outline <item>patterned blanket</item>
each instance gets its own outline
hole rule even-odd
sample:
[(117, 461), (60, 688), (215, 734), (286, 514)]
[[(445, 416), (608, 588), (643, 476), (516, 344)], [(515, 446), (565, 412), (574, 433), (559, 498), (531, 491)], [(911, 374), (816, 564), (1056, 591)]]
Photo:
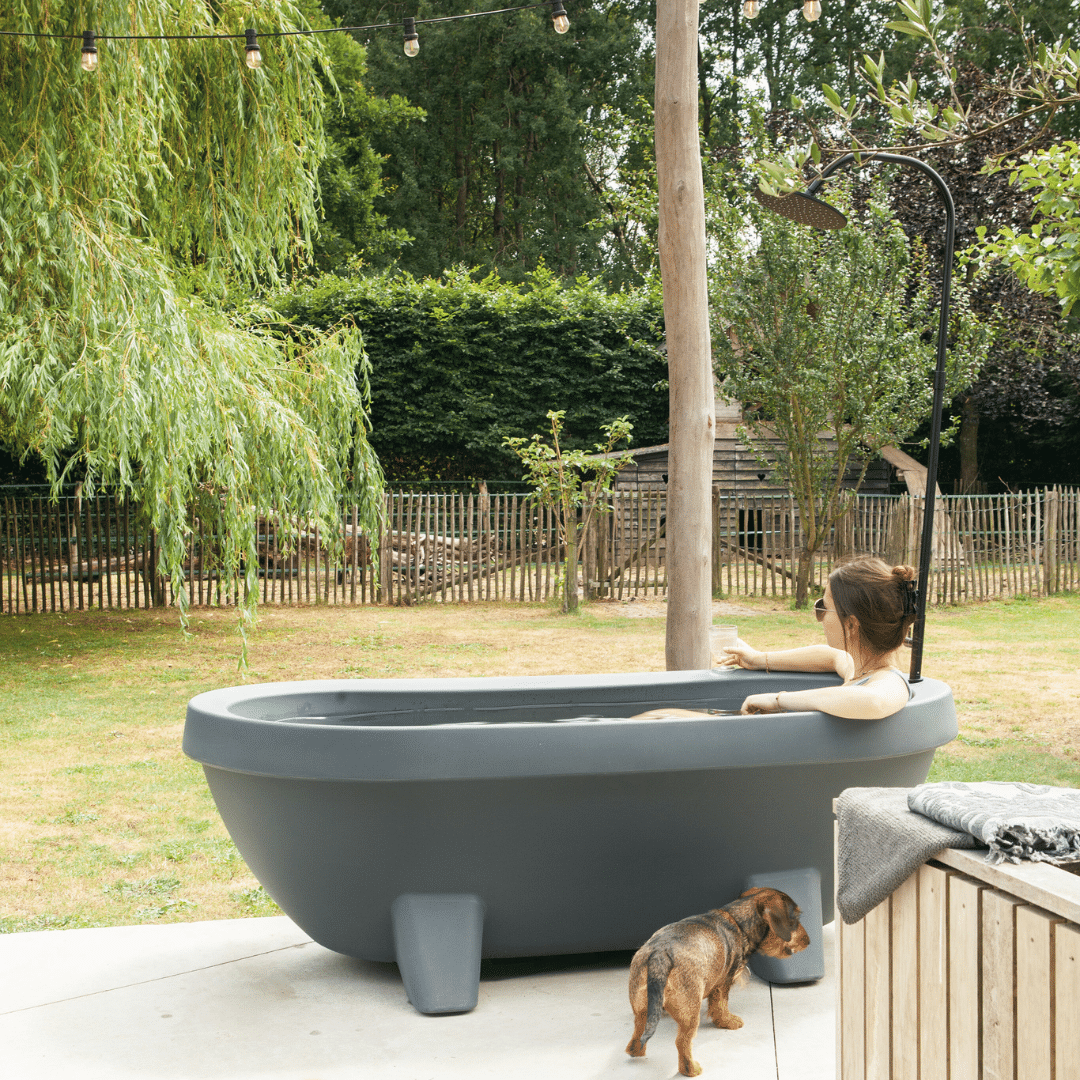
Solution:
[(990, 849), (987, 861), (993, 863), (1031, 861), (1043, 861), (1056, 864), (1080, 861), (1080, 790), (1015, 782), (972, 782), (947, 781), (921, 785), (910, 790), (907, 800), (909, 809), (952, 829), (968, 833)]

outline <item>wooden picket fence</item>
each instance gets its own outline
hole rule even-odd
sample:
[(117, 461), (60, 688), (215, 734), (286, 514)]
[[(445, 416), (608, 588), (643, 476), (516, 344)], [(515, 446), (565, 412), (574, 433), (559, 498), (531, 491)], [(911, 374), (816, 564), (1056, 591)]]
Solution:
[[(561, 594), (564, 555), (553, 515), (530, 495), (386, 493), (384, 532), (374, 542), (358, 528), (356, 507), (344, 509), (335, 535), (328, 536), (312, 523), (268, 512), (257, 517), (259, 599), (267, 604), (412, 604), (424, 602), (545, 601)], [(171, 584), (159, 575), (157, 543), (132, 506), (111, 495), (84, 498), (0, 495), (0, 613), (160, 607), (175, 602)], [(1039, 596), (1080, 587), (1080, 489), (1053, 488), (1016, 494), (945, 496), (937, 501), (929, 603), (939, 604), (1017, 595)], [(798, 510), (790, 496), (713, 495), (713, 588), (716, 596), (793, 596), (801, 540)], [(666, 491), (656, 487), (615, 492), (582, 540), (577, 585), (584, 598), (663, 598), (666, 594)], [(848, 511), (814, 561), (811, 588), (816, 593), (838, 561), (865, 553), (917, 566), (922, 524), (922, 500), (903, 496), (853, 496)], [(234, 605), (238, 598), (215, 570), (220, 539), (195, 517), (191, 518), (184, 584), (192, 607)]]

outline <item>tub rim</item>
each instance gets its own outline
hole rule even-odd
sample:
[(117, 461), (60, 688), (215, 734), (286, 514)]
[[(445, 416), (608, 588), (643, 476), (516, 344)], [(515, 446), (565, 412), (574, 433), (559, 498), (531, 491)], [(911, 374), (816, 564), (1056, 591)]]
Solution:
[(950, 687), (928, 678), (913, 685), (913, 698), (901, 712), (879, 720), (849, 720), (818, 712), (648, 720), (615, 719), (568, 722), (505, 721), (481, 726), (448, 723), (410, 726), (368, 726), (304, 722), (237, 715), (239, 702), (263, 702), (271, 713), (276, 702), (299, 695), (320, 695), (342, 702), (365, 693), (407, 697), (418, 693), (466, 698), (477, 693), (566, 695), (568, 708), (581, 693), (607, 693), (607, 702), (642, 703), (641, 694), (700, 707), (757, 693), (839, 683), (835, 676), (793, 672), (773, 673), (708, 669), (695, 671), (627, 673), (596, 675), (485, 677), (445, 679), (325, 680), (267, 683), (222, 688), (202, 693), (189, 701), (183, 739), (183, 752), (206, 767), (286, 779), (367, 782), (493, 779), (731, 769), (885, 759), (926, 752), (951, 741), (958, 731)]

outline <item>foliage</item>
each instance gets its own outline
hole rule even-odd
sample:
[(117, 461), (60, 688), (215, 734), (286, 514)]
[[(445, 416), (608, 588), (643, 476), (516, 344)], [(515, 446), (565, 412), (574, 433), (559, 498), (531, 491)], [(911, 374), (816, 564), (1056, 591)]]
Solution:
[[(371, 264), (391, 258), (412, 239), (404, 229), (389, 229), (385, 215), (375, 209), (375, 200), (388, 194), (384, 173), (385, 158), (372, 145), (373, 134), (385, 141), (393, 139), (406, 125), (423, 121), (425, 113), (395, 94), (386, 100), (373, 95), (364, 84), (367, 71), (365, 50), (352, 36), (344, 32), (321, 35), (326, 56), (319, 66), (320, 81), (327, 99), (324, 117), (326, 142), (318, 173), (322, 220), (312, 246), (315, 262), (322, 270), (342, 270), (358, 260)], [(334, 25), (319, 8), (315, 0), (302, 0), (300, 7), (312, 28), (321, 29)]]
[[(931, 409), (938, 309), (931, 281), (936, 275), (920, 247), (912, 248), (884, 199), (880, 183), (854, 206), (839, 182), (832, 199), (849, 214), (848, 229), (824, 232), (788, 222), (777, 215), (754, 211), (751, 221), (759, 239), (756, 249), (716, 268), (712, 285), (720, 324), (713, 336), (724, 392), (743, 402), (747, 438), (760, 460), (793, 494), (798, 504), (804, 545), (799, 566), (795, 601), (805, 604), (810, 561), (845, 508), (841, 485), (849, 458), (871, 456), (909, 436)], [(960, 286), (954, 292), (947, 383), (950, 395), (973, 381), (989, 343), (989, 334), (969, 312), (967, 292)], [(835, 444), (831, 450), (821, 436), (824, 432)]]
[[(537, 433), (531, 439), (507, 437), (504, 441), (519, 457), (540, 501), (555, 513), (561, 544), (566, 551), (562, 583), (562, 611), (569, 612), (578, 608), (577, 581), (579, 542), (598, 513), (611, 512), (605, 496), (609, 493), (619, 470), (633, 461), (629, 453), (615, 453), (618, 443), (630, 440), (632, 426), (625, 415), (601, 427), (606, 440), (595, 445), (594, 455), (587, 455), (581, 450), (565, 451), (559, 444), (566, 410), (547, 412), (553, 439), (549, 446)], [(593, 473), (592, 480), (582, 480), (585, 472)]]
[(491, 275), (477, 282), (459, 268), (439, 280), (418, 281), (407, 275), (374, 275), (347, 281), (330, 276), (277, 297), (274, 307), (292, 322), (323, 328), (350, 321), (362, 331), (371, 364), (371, 441), (391, 480), (506, 478), (515, 475), (516, 458), (505, 449), (504, 438), (526, 436), (544, 425), (547, 402), (565, 406), (564, 448), (587, 447), (603, 424), (624, 413), (645, 445), (667, 441), (666, 365), (662, 352), (662, 304), (656, 288), (608, 294), (599, 282), (582, 280), (565, 286), (543, 267), (517, 286)]
[(987, 239), (985, 227), (978, 232), (986, 251), (1001, 258), (1035, 292), (1057, 296), (1065, 314), (1069, 313), (1080, 296), (1080, 144), (1068, 141), (1023, 156), (1020, 164), (1011, 172), (1011, 181), (1023, 189), (1035, 192), (1034, 220), (1028, 233), (1019, 232), (1005, 226), (994, 239)]
[[(1075, 382), (1080, 372), (1080, 342), (1051, 298), (1034, 293), (1006, 266), (962, 255), (957, 270), (970, 287), (972, 307), (980, 317), (996, 325), (995, 337), (978, 379), (952, 405), (960, 414), (959, 461), (953, 449), (943, 454), (940, 462), (943, 490), (946, 479), (958, 478), (967, 492), (998, 475), (1017, 481), (1007, 456), (1014, 442), (1000, 425), (1011, 418), (1032, 425), (1023, 441), (1029, 450), (1032, 431), (1068, 423), (1067, 398), (1060, 393), (1062, 380)], [(951, 192), (955, 208), (956, 248), (962, 252), (978, 243), (980, 229), (993, 235), (1007, 229), (1019, 232), (1029, 229), (1034, 200), (1002, 170), (984, 170), (986, 158), (1003, 159), (1024, 143), (1039, 148), (1052, 145), (1052, 132), (1041, 132), (1037, 117), (1009, 125), (991, 126), (1009, 113), (1010, 104), (1001, 98), (994, 76), (970, 65), (960, 71), (957, 86), (978, 126), (990, 128), (983, 136), (954, 146), (929, 147), (921, 156), (941, 177)], [(894, 211), (908, 235), (923, 242), (933, 262), (944, 258), (945, 218), (942, 197), (933, 184), (914, 168), (898, 169), (894, 179)], [(1039, 482), (1066, 482), (1065, 458), (1057, 457), (1058, 472), (1052, 468), (1034, 475)], [(1033, 475), (1023, 466), (1025, 478)]]
[[(141, 507), (158, 534), (162, 565), (178, 590), (182, 588), (184, 539), (193, 505), (222, 538), (222, 577), (245, 573), (252, 605), (256, 570), (253, 505), (335, 521), (339, 497), (350, 491), (359, 496), (365, 525), (374, 525), (380, 471), (366, 439), (364, 398), (354, 373), (364, 367), (362, 344), (354, 330), (340, 329), (299, 340), (266, 325), (258, 309), (222, 311), (225, 299), (241, 303), (251, 285), (274, 281), (307, 258), (316, 221), (316, 170), (325, 152), (316, 37), (275, 38), (259, 71), (245, 68), (241, 44), (201, 40), (99, 41), (100, 68), (93, 76), (80, 72), (78, 43), (63, 39), (4, 37), (0, 54), (0, 414), (19, 452), (41, 457), (54, 490), (68, 478), (80, 478), (88, 495), (98, 484), (116, 486)], [(27, 0), (0, 18), (2, 29), (70, 35), (93, 23), (98, 33), (159, 34), (292, 30), (302, 25), (290, 0), (205, 3), (201, 0), (113, 0), (91, 10), (78, 0)]]
[[(592, 223), (602, 216), (604, 196), (593, 182), (625, 148), (602, 142), (607, 132), (619, 133), (622, 116), (640, 116), (639, 99), (651, 100), (652, 61), (648, 49), (644, 5), (620, 0), (614, 4), (580, 3), (570, 12), (571, 29), (565, 36), (554, 33), (548, 8), (418, 27), (420, 51), (414, 59), (404, 57), (400, 34), (378, 30), (365, 33), (370, 85), (378, 96), (400, 95), (424, 110), (427, 120), (377, 140), (377, 149), (387, 157), (388, 191), (377, 204), (392, 228), (405, 230), (413, 238), (396, 265), (418, 276), (434, 276), (460, 262), (520, 280), (543, 260), (562, 277), (595, 272), (603, 264), (602, 247), (614, 239)], [(350, 26), (399, 21), (404, 17), (435, 18), (478, 10), (471, 0), (420, 1), (325, 0), (326, 10)]]
[[(794, 103), (812, 141), (798, 146), (797, 124), (786, 125), (795, 145), (782, 155), (762, 155), (756, 166), (764, 189), (780, 192), (801, 188), (831, 151), (885, 149), (915, 154), (931, 163), (948, 183), (957, 207), (958, 248), (972, 246), (969, 271), (996, 258), (999, 267), (972, 283), (974, 308), (1001, 328), (981, 379), (956, 404), (962, 410), (960, 479), (974, 485), (979, 473), (976, 451), (979, 418), (1029, 420), (1053, 443), (1068, 428), (1070, 403), (1076, 401), (1080, 370), (1076, 336), (1029, 287), (1059, 298), (1067, 310), (1075, 285), (1076, 217), (1070, 210), (1069, 151), (1053, 148), (1062, 134), (1076, 129), (1080, 54), (1064, 36), (1075, 28), (1075, 5), (1056, 2), (1040, 5), (1012, 0), (990, 5), (971, 0), (940, 6), (925, 0), (903, 0), (887, 27), (896, 37), (876, 54), (864, 57), (859, 73), (867, 95), (849, 82), (821, 88), (831, 119), (822, 121), (819, 96)], [(896, 210), (909, 234), (923, 239), (932, 254), (941, 252), (941, 199), (925, 179), (910, 174)], [(1061, 478), (1052, 471), (1038, 477), (1051, 483)], [(1014, 158), (1026, 149), (1031, 155), (1019, 164)], [(996, 428), (992, 451), (1002, 449)], [(1031, 195), (1043, 201), (1041, 216)], [(1015, 184), (1006, 182), (1011, 166)]]

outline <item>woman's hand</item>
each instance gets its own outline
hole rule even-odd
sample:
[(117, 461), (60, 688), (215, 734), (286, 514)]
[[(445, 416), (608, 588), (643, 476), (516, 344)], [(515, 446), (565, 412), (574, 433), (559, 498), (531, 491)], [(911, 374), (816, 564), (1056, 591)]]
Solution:
[(721, 667), (737, 667), (752, 670), (760, 670), (766, 667), (766, 654), (753, 648), (738, 638), (737, 645), (725, 647), (719, 651)]
[(740, 714), (754, 714), (777, 713), (781, 711), (778, 701), (778, 694), (760, 694), (748, 696), (741, 705)]

